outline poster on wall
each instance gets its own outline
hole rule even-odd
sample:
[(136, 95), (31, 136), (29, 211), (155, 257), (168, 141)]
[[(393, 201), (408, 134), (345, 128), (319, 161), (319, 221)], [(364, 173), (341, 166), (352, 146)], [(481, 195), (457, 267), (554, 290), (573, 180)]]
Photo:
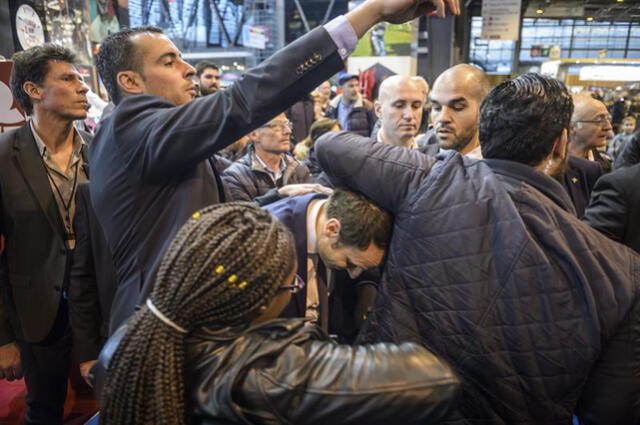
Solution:
[(120, 30), (120, 25), (117, 17), (116, 8), (112, 0), (91, 0), (90, 4), (91, 26), (91, 42), (98, 44), (102, 42), (107, 36)]
[(9, 84), (12, 66), (12, 61), (0, 61), (0, 133), (2, 133), (25, 124), (25, 116), (18, 106), (11, 92)]
[(383, 22), (376, 25), (361, 38), (351, 56), (357, 57), (362, 56), (415, 56), (417, 44), (417, 21), (413, 21), (405, 24), (390, 24)]

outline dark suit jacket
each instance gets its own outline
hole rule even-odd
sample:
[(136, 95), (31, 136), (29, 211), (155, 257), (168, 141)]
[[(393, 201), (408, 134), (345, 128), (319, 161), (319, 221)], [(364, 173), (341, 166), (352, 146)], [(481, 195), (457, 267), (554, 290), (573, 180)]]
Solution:
[(145, 300), (151, 291), (160, 262), (167, 247), (183, 223), (197, 210), (221, 201), (221, 181), (206, 159), (284, 110), (344, 66), (336, 46), (324, 28), (317, 28), (269, 58), (227, 89), (176, 107), (160, 97), (141, 95), (125, 98), (102, 124), (91, 147), (90, 156), (93, 166), (90, 187), (93, 205), (113, 256), (118, 280), (118, 285), (111, 314), (110, 332), (114, 330), (133, 313), (136, 306)]
[(584, 217), (584, 221), (609, 237), (630, 247), (640, 253), (640, 191), (638, 190), (640, 182), (640, 163), (632, 166), (622, 168), (604, 176), (598, 180), (592, 193), (591, 200)]
[(582, 218), (585, 210), (589, 202), (592, 190), (596, 182), (603, 174), (603, 170), (599, 163), (582, 158), (573, 156), (569, 156), (566, 172), (560, 181), (567, 191), (576, 210), (577, 217)]
[[(0, 280), (7, 288), (0, 300), (0, 346), (19, 338), (27, 342), (37, 342), (43, 340), (51, 330), (66, 283), (67, 273), (67, 263), (70, 259), (64, 240), (64, 228), (46, 172), (30, 127), (28, 123), (19, 128), (0, 135), (0, 215), (0, 232), (6, 239), (5, 249), (0, 258), (0, 265), (3, 276)], [(82, 133), (83, 140), (89, 141), (91, 136)]]
[(79, 363), (96, 359), (108, 334), (109, 313), (117, 285), (115, 271), (111, 254), (92, 207), (88, 183), (84, 183), (78, 186), (76, 196), (76, 210), (74, 218), (74, 229), (76, 236), (76, 244), (70, 274), (68, 294), (69, 306), (69, 316), (73, 337), (73, 345), (76, 358)]
[[(321, 325), (332, 334), (337, 335), (340, 342), (353, 342), (358, 330), (367, 313), (373, 306), (377, 292), (378, 274), (372, 271), (367, 271), (355, 279), (350, 278), (346, 270), (333, 270), (331, 274), (331, 281), (327, 282), (323, 276), (316, 276), (320, 301), (320, 313)], [(295, 240), (298, 268), (297, 273), (306, 283), (307, 279), (307, 210), (311, 201), (315, 199), (325, 199), (327, 195), (319, 194), (308, 194), (308, 195), (289, 197), (263, 207), (267, 211), (273, 215), (291, 231)], [(305, 288), (293, 296), (291, 301), (283, 313), (282, 317), (305, 317), (307, 292)]]
[(631, 166), (640, 162), (640, 130), (637, 130), (633, 135), (633, 137), (622, 147), (620, 152), (616, 158), (614, 165), (615, 169)]

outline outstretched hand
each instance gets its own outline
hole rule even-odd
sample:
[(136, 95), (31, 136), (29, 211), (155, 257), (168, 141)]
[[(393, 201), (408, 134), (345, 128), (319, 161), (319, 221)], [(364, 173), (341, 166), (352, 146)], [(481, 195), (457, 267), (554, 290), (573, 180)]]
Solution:
[(395, 24), (401, 24), (412, 20), (420, 16), (427, 15), (435, 11), (437, 15), (443, 18), (448, 12), (452, 15), (460, 15), (459, 0), (367, 0), (346, 15), (358, 38), (362, 37), (372, 26), (382, 21), (386, 21)]
[(460, 15), (460, 9), (458, 0), (379, 0), (382, 4), (382, 19), (393, 24), (399, 24), (407, 22), (421, 16), (429, 14), (436, 11), (437, 16), (444, 18), (447, 13), (454, 15)]

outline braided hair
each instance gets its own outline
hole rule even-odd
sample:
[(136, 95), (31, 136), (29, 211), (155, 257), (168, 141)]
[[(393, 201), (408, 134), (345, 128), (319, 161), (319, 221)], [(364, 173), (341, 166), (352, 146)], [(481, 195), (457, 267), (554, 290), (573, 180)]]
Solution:
[[(190, 331), (206, 325), (221, 326), (248, 324), (260, 314), (260, 308), (269, 304), (280, 286), (295, 266), (294, 241), (286, 228), (270, 215), (253, 204), (236, 202), (211, 206), (195, 213), (179, 231), (165, 254), (150, 298), (157, 309), (178, 326)], [(184, 335), (155, 317), (145, 305), (130, 321), (126, 333), (111, 360), (101, 399), (101, 424), (108, 425), (136, 424), (183, 425), (188, 421), (185, 403), (184, 369), (185, 365)]]

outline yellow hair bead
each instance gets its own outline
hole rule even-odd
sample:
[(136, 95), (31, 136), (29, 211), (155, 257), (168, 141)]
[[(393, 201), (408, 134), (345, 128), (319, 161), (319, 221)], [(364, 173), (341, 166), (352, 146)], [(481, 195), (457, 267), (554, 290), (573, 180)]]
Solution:
[(233, 274), (234, 275), (229, 276), (228, 281), (231, 283), (235, 283), (238, 279), (237, 275)]
[(201, 217), (201, 213), (199, 212), (195, 212), (192, 216), (192, 218), (196, 219)]
[(217, 274), (222, 274), (224, 271), (224, 266), (220, 265), (215, 268), (216, 275)]
[(241, 289), (242, 289), (246, 288), (247, 284), (247, 283), (248, 282), (244, 281), (242, 282), (237, 286)]

